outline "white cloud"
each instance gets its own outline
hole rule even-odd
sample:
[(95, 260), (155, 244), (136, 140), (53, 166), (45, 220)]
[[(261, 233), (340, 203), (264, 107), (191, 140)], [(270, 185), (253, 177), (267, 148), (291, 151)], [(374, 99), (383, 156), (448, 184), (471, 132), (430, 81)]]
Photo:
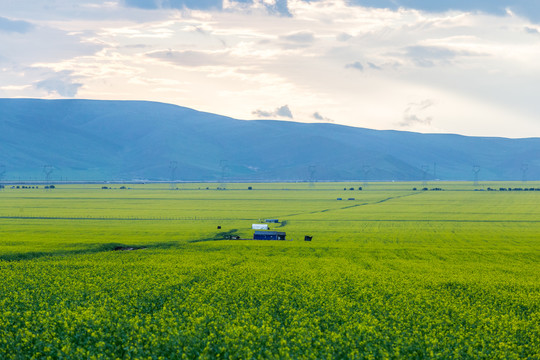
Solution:
[(364, 67), (361, 62), (357, 61), (354, 62), (349, 64), (348, 64), (344, 67), (354, 69), (361, 71), (365, 70), (364, 69)]
[(314, 34), (310, 31), (307, 31), (303, 30), (305, 31), (300, 31), (280, 36), (281, 39), (289, 42), (300, 43), (309, 43), (314, 42), (315, 38)]
[(0, 86), (0, 90), (11, 91), (21, 91), (29, 89), (32, 86), (28, 85), (10, 85), (6, 86)]
[(455, 50), (451, 48), (440, 46), (429, 46), (415, 45), (413, 46), (409, 46), (404, 49), (404, 56), (411, 59), (415, 65), (423, 67), (432, 67), (436, 65), (449, 64), (455, 59), (459, 57), (472, 56), (484, 56), (484, 54), (474, 52), (466, 50)]
[(402, 127), (407, 127), (418, 124), (425, 125), (432, 125), (433, 117), (426, 114), (429, 108), (431, 108), (434, 104), (433, 100), (428, 99), (415, 103), (409, 103), (406, 108), (404, 112), (402, 121), (398, 125)]
[(316, 112), (312, 114), (313, 119), (318, 120), (316, 121), (328, 122), (332, 123), (335, 121), (331, 119), (322, 115), (318, 112)]
[(80, 83), (74, 81), (76, 81), (72, 76), (71, 72), (67, 71), (62, 71), (57, 73), (56, 73), (49, 76), (43, 80), (37, 81), (34, 85), (36, 89), (45, 91), (49, 94), (56, 94), (62, 97), (72, 97), (76, 96), (79, 89), (84, 84)]
[(229, 54), (226, 52), (214, 52), (202, 51), (184, 50), (178, 51), (168, 50), (151, 52), (146, 54), (147, 56), (165, 61), (175, 65), (192, 67), (209, 66), (214, 66), (228, 63)]
[(260, 110), (261, 109), (251, 112), (255, 115), (260, 118), (286, 118), (293, 119), (293, 115), (288, 105), (284, 105), (284, 106), (279, 107), (272, 111)]

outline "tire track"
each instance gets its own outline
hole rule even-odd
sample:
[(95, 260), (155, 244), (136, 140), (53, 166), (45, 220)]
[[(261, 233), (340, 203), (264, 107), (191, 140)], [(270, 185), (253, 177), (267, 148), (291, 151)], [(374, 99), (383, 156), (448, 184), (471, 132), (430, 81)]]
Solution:
[(416, 193), (405, 194), (407, 195), (394, 196), (373, 202), (365, 202), (360, 204), (356, 204), (348, 206), (338, 208), (330, 209), (319, 210), (315, 211), (299, 213), (286, 215), (285, 216), (289, 217), (301, 215), (313, 214), (322, 213), (340, 210), (344, 210), (357, 207), (380, 204), (389, 201), (402, 198), (417, 195), (422, 193), (420, 192), (414, 192)]

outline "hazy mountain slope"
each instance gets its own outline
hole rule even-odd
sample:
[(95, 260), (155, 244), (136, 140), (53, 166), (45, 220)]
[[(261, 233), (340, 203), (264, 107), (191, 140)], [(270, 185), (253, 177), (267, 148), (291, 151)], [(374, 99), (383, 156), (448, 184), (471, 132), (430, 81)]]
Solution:
[(418, 180), (424, 177), (423, 167), (429, 166), (427, 177), (448, 180), (472, 180), (472, 165), (480, 165), (480, 179), (505, 180), (522, 180), (522, 164), (528, 164), (527, 179), (540, 179), (540, 138), (521, 139), (485, 138), (440, 134), (423, 134), (394, 131), (380, 131), (329, 124), (310, 124), (276, 121), (242, 121), (177, 106), (159, 103), (131, 101), (0, 99), (0, 164), (5, 164), (5, 179), (43, 179), (42, 167), (46, 164), (54, 165), (53, 179), (90, 180), (98, 179), (117, 180), (143, 179), (166, 180), (170, 178), (169, 161), (178, 161), (177, 180), (218, 180), (222, 174), (220, 162), (226, 159), (228, 179), (279, 180), (306, 180), (309, 176), (308, 166), (315, 166), (315, 177), (320, 180), (347, 180), (367, 178), (371, 180)]

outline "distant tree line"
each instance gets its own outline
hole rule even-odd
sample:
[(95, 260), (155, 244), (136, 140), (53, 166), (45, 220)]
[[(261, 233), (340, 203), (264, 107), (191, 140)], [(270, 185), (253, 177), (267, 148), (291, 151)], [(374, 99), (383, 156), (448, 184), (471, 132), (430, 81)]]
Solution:
[[(499, 187), (499, 191), (540, 191), (540, 188), (505, 188), (501, 187), (500, 189)], [(491, 191), (498, 191), (495, 189), (489, 188), (486, 190)]]

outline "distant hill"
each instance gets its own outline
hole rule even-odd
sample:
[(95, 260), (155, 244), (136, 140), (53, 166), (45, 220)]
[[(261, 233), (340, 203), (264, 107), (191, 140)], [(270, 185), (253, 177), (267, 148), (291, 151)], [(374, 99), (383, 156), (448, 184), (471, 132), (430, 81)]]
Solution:
[(5, 170), (5, 179), (28, 179), (43, 180), (43, 165), (55, 166), (51, 179), (86, 180), (131, 180), (135, 179), (170, 180), (170, 161), (177, 161), (176, 179), (189, 181), (206, 180), (219, 180), (222, 176), (222, 165), (227, 164), (225, 175), (228, 180), (308, 180), (310, 165), (316, 180), (416, 180), (437, 178), (443, 180), (473, 180), (473, 166), (480, 166), (479, 176), (480, 180), (522, 180), (522, 164), (528, 164), (526, 175), (529, 180), (540, 179), (540, 138), (515, 139), (474, 137), (444, 134), (424, 134), (396, 131), (381, 131), (324, 123), (312, 124), (265, 120), (243, 121), (168, 104), (139, 101), (0, 99), (0, 162)]

